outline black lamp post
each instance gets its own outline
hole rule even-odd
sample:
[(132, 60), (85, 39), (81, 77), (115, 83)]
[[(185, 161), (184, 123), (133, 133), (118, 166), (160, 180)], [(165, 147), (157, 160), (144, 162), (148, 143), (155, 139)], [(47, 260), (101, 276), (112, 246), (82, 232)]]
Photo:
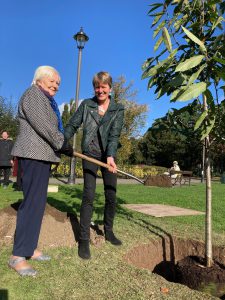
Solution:
[[(79, 102), (79, 98), (80, 78), (80, 73), (81, 65), (82, 51), (85, 45), (85, 44), (89, 39), (89, 37), (83, 32), (83, 28), (81, 27), (80, 31), (73, 36), (73, 37), (76, 41), (77, 45), (77, 47), (79, 50), (78, 60), (77, 75), (76, 87), (75, 106), (75, 110), (77, 110)], [(70, 169), (70, 175), (68, 179), (68, 184), (75, 184), (75, 173), (76, 159), (74, 156), (71, 160)], [(73, 141), (73, 148), (75, 152), (76, 144), (76, 134), (74, 134)]]

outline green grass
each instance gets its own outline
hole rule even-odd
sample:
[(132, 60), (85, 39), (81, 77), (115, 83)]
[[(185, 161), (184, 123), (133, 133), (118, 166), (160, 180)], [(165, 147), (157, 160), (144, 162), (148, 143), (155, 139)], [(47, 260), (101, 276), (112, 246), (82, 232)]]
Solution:
[[(199, 184), (190, 187), (186, 186), (174, 188), (161, 188), (138, 185), (118, 185), (118, 205), (114, 228), (116, 233), (123, 241), (123, 246), (115, 247), (107, 243), (98, 248), (91, 245), (92, 260), (84, 261), (77, 257), (77, 247), (71, 248), (62, 247), (55, 249), (48, 249), (48, 253), (54, 258), (49, 262), (44, 263), (32, 262), (40, 274), (35, 278), (22, 278), (7, 267), (7, 261), (11, 251), (11, 247), (3, 247), (0, 251), (0, 300), (4, 299), (1, 295), (1, 289), (7, 289), (10, 300), (73, 299), (91, 299), (95, 300), (108, 299), (212, 299), (214, 298), (189, 289), (183, 286), (167, 282), (163, 278), (143, 269), (139, 269), (126, 263), (123, 258), (126, 253), (135, 246), (148, 243), (162, 235), (174, 235), (186, 238), (194, 238), (204, 240), (204, 216), (169, 217), (161, 218), (156, 218), (136, 212), (125, 209), (122, 204), (131, 203), (146, 203), (165, 204), (205, 211), (205, 185)], [(62, 211), (74, 212), (79, 216), (83, 185), (76, 185), (75, 187), (67, 186), (61, 186), (58, 193), (49, 193), (48, 202), (55, 207)], [(225, 184), (213, 183), (213, 244), (223, 245), (225, 241), (224, 235), (225, 221), (225, 213), (224, 196)], [(97, 185), (93, 220), (101, 224), (103, 216), (104, 196), (103, 185)], [(22, 198), (22, 192), (15, 192), (11, 187), (6, 190), (0, 189), (0, 208), (4, 208)], [(164, 295), (160, 290), (161, 287), (168, 287), (169, 293)]]

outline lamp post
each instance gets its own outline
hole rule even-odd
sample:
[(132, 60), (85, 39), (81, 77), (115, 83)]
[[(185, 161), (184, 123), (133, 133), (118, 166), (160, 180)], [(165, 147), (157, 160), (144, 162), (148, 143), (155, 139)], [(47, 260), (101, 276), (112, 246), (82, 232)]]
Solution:
[[(76, 41), (78, 50), (79, 50), (78, 60), (77, 73), (76, 89), (75, 104), (75, 111), (78, 109), (79, 99), (80, 78), (81, 61), (82, 57), (82, 51), (86, 42), (90, 39), (89, 38), (83, 31), (83, 28), (81, 27), (80, 31), (73, 36), (73, 37)], [(76, 158), (74, 157), (72, 157), (70, 167), (70, 175), (68, 179), (68, 184), (75, 184), (75, 174)], [(75, 132), (73, 139), (73, 149), (75, 152), (76, 144), (76, 134)]]

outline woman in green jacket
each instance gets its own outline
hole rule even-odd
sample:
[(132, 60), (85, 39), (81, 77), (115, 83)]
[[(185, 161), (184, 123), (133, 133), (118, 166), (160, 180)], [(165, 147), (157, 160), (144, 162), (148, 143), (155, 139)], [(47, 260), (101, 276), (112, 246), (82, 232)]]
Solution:
[[(112, 78), (108, 72), (98, 72), (93, 79), (93, 85), (95, 96), (89, 99), (83, 100), (79, 107), (70, 120), (65, 129), (65, 138), (70, 139), (77, 131), (79, 127), (83, 124), (82, 152), (86, 155), (107, 163), (111, 166), (111, 171), (105, 168), (101, 168), (104, 186), (105, 194), (104, 225), (105, 239), (115, 245), (120, 245), (123, 243), (113, 234), (113, 224), (116, 207), (116, 190), (117, 180), (116, 171), (117, 167), (115, 161), (119, 139), (123, 125), (124, 111), (123, 105), (117, 103), (111, 98), (112, 82)], [(96, 181), (98, 166), (91, 162), (83, 160), (83, 166), (84, 186), (82, 202), (80, 214), (80, 236), (78, 250), (78, 255), (85, 260), (91, 258), (89, 245), (90, 239), (90, 226), (92, 214), (94, 197), (95, 197)]]

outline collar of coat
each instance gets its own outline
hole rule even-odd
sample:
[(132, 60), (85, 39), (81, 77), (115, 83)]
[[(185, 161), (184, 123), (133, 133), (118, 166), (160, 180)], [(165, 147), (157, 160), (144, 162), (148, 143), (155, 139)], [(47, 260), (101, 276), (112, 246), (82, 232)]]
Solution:
[[(113, 111), (118, 109), (118, 105), (114, 100), (111, 96), (109, 106), (107, 110), (107, 112), (109, 111)], [(88, 103), (89, 108), (90, 107), (97, 108), (98, 106), (97, 97), (92, 97), (94, 98), (87, 99)]]
[(12, 138), (5, 139), (1, 138), (0, 139), (2, 141), (12, 141)]
[(98, 106), (97, 98), (95, 97), (85, 100), (87, 101), (86, 103), (88, 107), (93, 108), (93, 112), (92, 110), (91, 113), (97, 124), (102, 124), (110, 120), (112, 116), (111, 113), (112, 113), (117, 110), (119, 105), (118, 105), (111, 96), (110, 101), (110, 103), (108, 108), (106, 112), (102, 118), (100, 119), (99, 120), (98, 108), (97, 110)]

